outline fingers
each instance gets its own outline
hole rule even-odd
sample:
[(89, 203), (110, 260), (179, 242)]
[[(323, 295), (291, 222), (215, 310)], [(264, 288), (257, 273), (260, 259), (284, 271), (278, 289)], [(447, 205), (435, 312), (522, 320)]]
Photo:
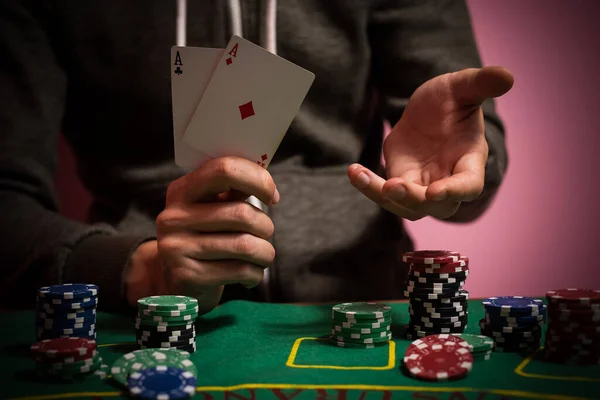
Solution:
[(393, 178), (387, 181), (373, 173), (373, 172), (359, 164), (353, 164), (349, 169), (348, 173), (350, 182), (366, 196), (385, 209), (395, 214), (400, 217), (413, 221), (429, 216), (444, 219), (454, 215), (460, 206), (460, 202), (450, 200), (436, 201), (429, 200), (426, 195), (427, 187), (406, 181), (402, 178)]
[(162, 237), (168, 234), (186, 231), (194, 233), (241, 232), (245, 232), (266, 240), (272, 237), (274, 230), (274, 225), (271, 219), (263, 212), (245, 201), (233, 201), (231, 202), (186, 204), (179, 207), (169, 207), (159, 214), (156, 221), (156, 227), (158, 234)]
[(275, 183), (267, 170), (248, 160), (237, 157), (223, 157), (207, 161), (195, 170), (172, 183), (169, 188), (167, 195), (167, 204), (171, 201), (181, 201), (190, 203), (202, 201), (207, 198), (212, 200), (215, 196), (233, 190), (241, 192), (249, 196), (254, 195), (265, 204), (274, 205), (279, 201), (279, 194), (276, 189)]
[(268, 241), (246, 233), (216, 233), (202, 236), (185, 234), (169, 235), (158, 242), (159, 250), (162, 253), (175, 254), (200, 261), (213, 260), (239, 260), (266, 268), (272, 265), (275, 255), (275, 249)]
[(264, 268), (239, 260), (212, 260), (199, 262), (188, 258), (186, 265), (171, 271), (171, 278), (173, 285), (188, 293), (199, 292), (204, 292), (208, 289), (211, 290), (230, 284), (241, 284), (248, 288), (257, 287), (263, 279), (264, 275)]
[(399, 216), (413, 221), (422, 218), (424, 215), (401, 205), (391, 200), (382, 194), (382, 189), (386, 181), (368, 169), (359, 164), (352, 164), (348, 170), (348, 176), (351, 184), (363, 193), (367, 197), (385, 209)]
[(464, 108), (468, 108), (481, 105), (486, 99), (501, 96), (510, 90), (514, 83), (514, 78), (511, 72), (506, 68), (499, 66), (488, 66), (480, 69), (474, 68), (465, 69), (448, 75), (450, 87), (455, 99), (460, 106)]
[(428, 200), (441, 201), (445, 200), (458, 202), (475, 200), (481, 193), (484, 187), (485, 173), (485, 166), (487, 158), (487, 151), (476, 151), (465, 155), (458, 161), (451, 176), (436, 181), (430, 184), (426, 192), (426, 197)]

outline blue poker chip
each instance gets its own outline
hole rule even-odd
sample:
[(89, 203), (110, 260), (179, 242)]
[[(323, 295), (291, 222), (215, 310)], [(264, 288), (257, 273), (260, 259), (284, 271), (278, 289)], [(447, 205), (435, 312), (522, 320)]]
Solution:
[(37, 306), (38, 304), (38, 310), (49, 312), (60, 310), (62, 312), (66, 312), (66, 310), (73, 310), (70, 312), (84, 312), (89, 309), (96, 307), (98, 303), (98, 296), (88, 297), (76, 299), (70, 299), (42, 298), (38, 297)]
[(486, 312), (485, 315), (485, 320), (486, 324), (494, 326), (505, 327), (524, 327), (543, 326), (546, 321), (546, 313), (534, 316), (513, 316), (513, 317), (490, 314)]
[(52, 326), (48, 327), (44, 325), (37, 325), (37, 328), (42, 330), (46, 332), (55, 332), (58, 334), (65, 335), (77, 333), (90, 332), (91, 335), (96, 331), (95, 327), (95, 323), (87, 323), (85, 324), (77, 324), (71, 327)]
[(482, 304), (488, 313), (503, 316), (526, 315), (534, 316), (540, 314), (545, 311), (546, 307), (542, 300), (536, 299), (530, 297), (512, 296), (504, 296), (502, 297), (491, 297), (483, 301)]
[(94, 297), (98, 295), (98, 286), (91, 284), (74, 284), (70, 283), (68, 284), (64, 284), (41, 287), (38, 293), (41, 298), (64, 299), (65, 300)]
[(44, 320), (77, 320), (81, 318), (87, 319), (96, 318), (97, 311), (95, 307), (84, 309), (69, 310), (63, 309), (56, 309), (50, 308), (46, 309), (42, 307), (36, 312), (36, 318)]
[(64, 328), (79, 329), (83, 329), (88, 328), (96, 323), (96, 317), (94, 316), (85, 318), (67, 319), (58, 318), (50, 319), (40, 318), (36, 318), (36, 326), (45, 328), (46, 329), (60, 329)]
[(160, 398), (166, 400), (185, 399), (189, 399), (195, 394), (196, 390), (197, 381), (194, 375), (190, 372), (182, 369), (164, 365), (143, 369), (133, 373), (129, 376), (128, 383), (129, 390), (131, 395), (138, 398), (152, 400)]

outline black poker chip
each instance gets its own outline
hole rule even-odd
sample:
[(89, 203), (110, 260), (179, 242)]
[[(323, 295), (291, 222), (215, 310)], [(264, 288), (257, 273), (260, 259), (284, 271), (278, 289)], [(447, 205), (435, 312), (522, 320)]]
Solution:
[(463, 272), (453, 273), (444, 273), (440, 274), (432, 273), (427, 273), (411, 270), (409, 273), (409, 279), (415, 280), (419, 278), (422, 278), (428, 281), (434, 282), (437, 279), (444, 281), (449, 281), (447, 280), (452, 279), (458, 282), (465, 282), (468, 275), (467, 271)]
[(409, 307), (409, 314), (427, 317), (438, 317), (436, 318), (444, 317), (448, 317), (459, 316), (468, 312), (468, 308), (459, 307), (443, 308), (429, 308), (414, 306), (414, 305)]

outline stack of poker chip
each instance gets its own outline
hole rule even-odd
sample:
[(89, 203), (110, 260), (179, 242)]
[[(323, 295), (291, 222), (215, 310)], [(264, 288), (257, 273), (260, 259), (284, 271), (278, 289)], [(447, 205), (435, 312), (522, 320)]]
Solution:
[(138, 312), (135, 323), (137, 342), (141, 349), (152, 348), (170, 348), (179, 349), (191, 353), (196, 352), (196, 340), (195, 321), (198, 316), (198, 300), (186, 296), (166, 295), (164, 296), (154, 296), (138, 299)]
[(438, 335), (431, 335), (415, 340), (408, 346), (403, 359), (403, 365), (406, 372), (411, 376), (415, 378), (430, 381), (437, 381), (454, 380), (466, 377), (472, 369), (473, 365), (473, 359), (468, 342), (457, 336), (448, 334), (440, 334)]
[(134, 374), (141, 371), (158, 367), (169, 367), (176, 368), (188, 373), (197, 378), (198, 374), (198, 370), (194, 364), (190, 359), (190, 353), (180, 350), (172, 348), (160, 349), (142, 349), (133, 351), (122, 356), (116, 360), (110, 369), (112, 379), (125, 388), (129, 388), (129, 378)]
[(494, 345), (494, 340), (488, 336), (471, 334), (466, 334), (454, 334), (467, 342), (472, 355), (474, 361), (486, 361), (490, 359), (493, 351)]
[(481, 334), (494, 339), (496, 352), (517, 352), (530, 353), (539, 349), (543, 326), (545, 322), (547, 306), (541, 300), (528, 297), (514, 296), (506, 296), (502, 297), (491, 297), (482, 302), (485, 311), (485, 316), (480, 322)]
[(546, 334), (544, 347), (546, 359), (549, 361), (575, 365), (587, 365), (600, 364), (600, 290), (580, 289), (562, 289), (547, 292), (546, 296), (548, 304), (548, 327)]
[(403, 261), (409, 264), (409, 272), (406, 290), (403, 294), (409, 298), (409, 307), (410, 321), (406, 328), (406, 336), (410, 339), (441, 333), (462, 333), (468, 324), (468, 292), (462, 289), (469, 272), (469, 259), (456, 252), (441, 250), (423, 250), (403, 254)]
[(354, 303), (344, 303), (338, 304), (332, 307), (332, 333), (330, 337), (332, 343), (340, 347), (351, 348), (373, 348), (387, 344), (392, 337), (391, 328), (392, 314), (391, 307), (381, 304), (368, 302), (356, 302)]
[(96, 340), (96, 310), (98, 303), (98, 286), (91, 284), (63, 284), (43, 287), (38, 290), (35, 326), (36, 330), (36, 337), (38, 341), (48, 339), (66, 337), (78, 337)]
[(36, 363), (36, 369), (40, 377), (52, 379), (60, 379), (71, 380), (94, 372), (101, 378), (105, 377), (108, 370), (108, 366), (102, 364), (102, 359), (97, 350), (96, 341), (83, 338), (73, 337), (67, 338), (62, 338), (48, 339), (35, 343), (31, 347), (31, 354)]
[(129, 392), (133, 397), (145, 399), (189, 399), (195, 396), (197, 380), (193, 373), (183, 369), (169, 366), (161, 365), (134, 372), (129, 376), (128, 381)]

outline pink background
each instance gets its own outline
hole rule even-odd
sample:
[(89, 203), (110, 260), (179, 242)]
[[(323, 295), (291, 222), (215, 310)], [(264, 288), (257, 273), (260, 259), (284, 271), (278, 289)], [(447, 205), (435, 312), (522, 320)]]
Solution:
[[(418, 248), (441, 248), (459, 251), (470, 257), (472, 269), (466, 287), (474, 297), (498, 295), (541, 295), (551, 288), (572, 287), (587, 287), (600, 288), (600, 235), (599, 188), (600, 122), (598, 105), (600, 98), (600, 58), (596, 56), (600, 48), (600, 2), (593, 0), (509, 0), (497, 1), (469, 0), (476, 35), (484, 65), (505, 65), (514, 73), (516, 80), (513, 90), (497, 101), (498, 111), (505, 123), (510, 161), (505, 181), (491, 209), (475, 223), (461, 225), (444, 223), (430, 218), (407, 224)], [(90, 198), (76, 181), (72, 157), (61, 142), (57, 182), (63, 213), (72, 218), (83, 219)]]

